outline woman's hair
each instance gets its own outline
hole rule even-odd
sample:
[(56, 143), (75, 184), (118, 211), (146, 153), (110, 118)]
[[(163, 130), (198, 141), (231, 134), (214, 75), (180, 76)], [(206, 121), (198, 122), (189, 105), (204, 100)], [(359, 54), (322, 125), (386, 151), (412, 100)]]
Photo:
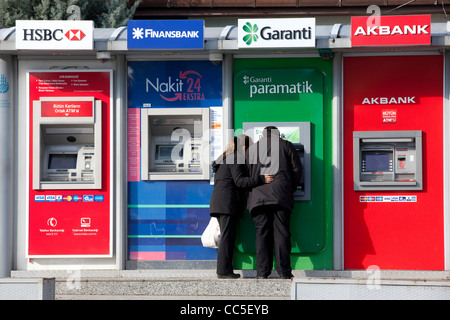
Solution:
[(242, 147), (245, 147), (245, 152), (253, 143), (252, 139), (248, 136), (243, 134), (236, 137), (235, 137), (229, 141), (222, 155), (225, 157), (226, 156), (233, 153), (242, 152)]

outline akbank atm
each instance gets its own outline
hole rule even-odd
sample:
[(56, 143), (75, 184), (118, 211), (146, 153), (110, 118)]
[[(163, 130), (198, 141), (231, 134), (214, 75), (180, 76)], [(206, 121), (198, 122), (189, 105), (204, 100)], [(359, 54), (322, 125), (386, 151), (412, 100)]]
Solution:
[(102, 102), (92, 97), (42, 97), (38, 100), (33, 102), (33, 189), (37, 190), (56, 189), (102, 189), (102, 172), (101, 168), (102, 158)]
[(311, 200), (311, 132), (311, 122), (244, 122), (243, 127), (244, 133), (252, 138), (253, 142), (256, 143), (261, 138), (264, 128), (268, 126), (275, 126), (279, 129), (281, 138), (292, 142), (300, 158), (302, 166), (302, 177), (294, 194), (294, 200), (299, 201), (307, 201)]
[(353, 131), (354, 165), (354, 190), (423, 190), (422, 167), (422, 131)]
[(210, 153), (209, 144), (209, 108), (141, 108), (141, 180), (208, 180), (210, 177), (209, 162)]

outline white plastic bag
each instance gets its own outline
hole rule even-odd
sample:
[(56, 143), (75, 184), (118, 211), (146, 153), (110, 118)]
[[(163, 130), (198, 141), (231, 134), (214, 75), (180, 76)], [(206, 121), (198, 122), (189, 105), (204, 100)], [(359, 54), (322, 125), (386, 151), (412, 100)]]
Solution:
[(218, 248), (219, 243), (221, 234), (220, 233), (220, 229), (219, 224), (217, 218), (213, 217), (212, 216), (208, 224), (201, 237), (202, 245), (205, 247), (214, 248)]

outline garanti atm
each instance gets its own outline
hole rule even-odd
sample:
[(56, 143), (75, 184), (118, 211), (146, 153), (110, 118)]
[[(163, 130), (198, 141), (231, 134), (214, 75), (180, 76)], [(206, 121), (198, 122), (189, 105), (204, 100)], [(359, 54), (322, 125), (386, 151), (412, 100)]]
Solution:
[(101, 122), (102, 116), (101, 101), (91, 97), (42, 97), (38, 100), (33, 102), (33, 189), (37, 190), (54, 189), (102, 189), (101, 158), (102, 141), (101, 137), (102, 127)]
[(209, 161), (209, 137), (208, 133), (209, 125), (209, 108), (141, 108), (141, 180), (206, 180), (210, 178)]
[(261, 137), (263, 130), (266, 126), (275, 126), (279, 129), (281, 138), (292, 142), (300, 158), (302, 166), (302, 177), (294, 194), (294, 199), (297, 201), (307, 201), (311, 200), (311, 140), (310, 136), (311, 132), (310, 126), (311, 126), (310, 122), (244, 122), (243, 127), (244, 133), (251, 137), (255, 144)]
[(353, 131), (354, 165), (354, 190), (423, 190), (422, 171), (422, 131)]

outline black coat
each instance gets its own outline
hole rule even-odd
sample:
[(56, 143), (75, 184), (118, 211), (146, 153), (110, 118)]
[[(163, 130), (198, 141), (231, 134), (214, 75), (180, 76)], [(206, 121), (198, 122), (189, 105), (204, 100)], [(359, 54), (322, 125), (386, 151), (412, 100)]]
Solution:
[(238, 162), (236, 156), (232, 155), (227, 156), (224, 160), (221, 155), (212, 165), (213, 170), (215, 174), (214, 181), (214, 187), (210, 201), (210, 216), (218, 216), (219, 214), (236, 215), (241, 215), (245, 207), (245, 198), (249, 189), (258, 185), (264, 182), (264, 177), (260, 177), (259, 175), (251, 176), (248, 175), (248, 168), (241, 157)]
[[(258, 186), (252, 189), (248, 196), (247, 206), (249, 211), (259, 206), (266, 205), (280, 205), (292, 211), (294, 200), (293, 194), (302, 176), (302, 167), (299, 156), (292, 143), (280, 138), (272, 138), (275, 145), (278, 144), (278, 153), (273, 155), (272, 152), (276, 152), (276, 147), (272, 146), (271, 139), (263, 138), (249, 148), (249, 155), (250, 171), (251, 175), (270, 174), (274, 176), (274, 182)], [(278, 154), (278, 159), (275, 158)]]

